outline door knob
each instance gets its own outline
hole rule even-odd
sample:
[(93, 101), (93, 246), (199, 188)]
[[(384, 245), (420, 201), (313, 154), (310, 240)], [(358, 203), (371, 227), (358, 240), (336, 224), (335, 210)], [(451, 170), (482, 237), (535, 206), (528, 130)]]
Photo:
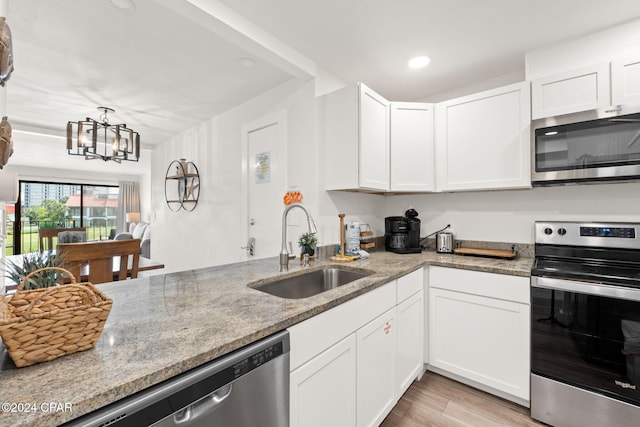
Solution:
[(250, 237), (247, 242), (247, 246), (241, 247), (241, 249), (245, 249), (246, 250), (248, 255), (250, 256), (254, 256), (255, 252), (255, 238), (251, 237)]

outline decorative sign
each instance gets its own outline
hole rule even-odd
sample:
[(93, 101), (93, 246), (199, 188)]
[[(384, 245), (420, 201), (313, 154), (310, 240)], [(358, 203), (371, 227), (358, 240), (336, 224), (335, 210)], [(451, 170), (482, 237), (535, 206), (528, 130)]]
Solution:
[(270, 182), (270, 152), (265, 152), (256, 154), (256, 158), (255, 165), (256, 169), (255, 176), (255, 183), (257, 184), (266, 183)]

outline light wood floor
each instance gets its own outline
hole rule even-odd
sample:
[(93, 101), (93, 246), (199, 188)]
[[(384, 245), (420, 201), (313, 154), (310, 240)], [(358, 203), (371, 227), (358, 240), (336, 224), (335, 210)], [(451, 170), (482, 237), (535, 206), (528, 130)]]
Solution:
[(529, 409), (449, 379), (428, 371), (419, 382), (414, 382), (380, 427), (457, 427), (464, 426), (481, 427), (504, 426), (542, 426), (546, 425), (532, 420), (529, 415)]

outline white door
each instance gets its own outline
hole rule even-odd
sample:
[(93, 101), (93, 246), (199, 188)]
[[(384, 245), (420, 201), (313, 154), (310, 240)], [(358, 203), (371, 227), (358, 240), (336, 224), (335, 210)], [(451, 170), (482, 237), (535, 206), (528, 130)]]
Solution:
[(454, 292), (444, 289), (430, 288), (429, 293), (429, 330), (430, 348), (429, 362), (433, 366), (462, 377), (504, 392), (521, 399), (529, 401), (529, 327), (530, 311), (528, 305), (500, 299), (489, 298), (462, 292)]
[(385, 190), (389, 190), (389, 104), (387, 100), (364, 85), (360, 83), (360, 114), (359, 133), (360, 137), (359, 146), (359, 187)]
[(390, 185), (391, 191), (434, 191), (435, 187), (434, 134), (433, 120), (434, 116), (434, 105), (425, 103), (396, 103), (391, 103), (390, 122), (391, 131), (390, 136)]
[(531, 97), (532, 119), (536, 119), (555, 116), (604, 107), (611, 105), (610, 81), (610, 70), (608, 61), (587, 67), (533, 80), (531, 84)]
[(356, 336), (352, 334), (293, 371), (290, 376), (290, 427), (296, 427), (355, 426), (356, 413), (355, 409), (356, 403)]
[(416, 378), (418, 378), (422, 370), (423, 360), (423, 346), (424, 326), (423, 307), (424, 309), (423, 294), (422, 290), (400, 303), (397, 307), (397, 381), (398, 398), (406, 391)]
[(611, 87), (612, 105), (620, 105), (636, 103), (640, 103), (640, 55), (617, 59), (611, 62)]
[(530, 164), (530, 91), (528, 82), (523, 82), (443, 102), (437, 105), (435, 113), (436, 127), (437, 186), (439, 191), (455, 191), (493, 189), (526, 188), (531, 187)]
[(396, 402), (396, 332), (395, 315), (396, 311), (395, 307), (356, 331), (357, 342), (356, 389), (357, 402), (356, 419), (358, 427), (365, 427), (378, 426), (391, 411)]
[(248, 259), (277, 256), (281, 248), (281, 219), (284, 208), (283, 197), (286, 191), (286, 126), (284, 122), (285, 114), (281, 112), (263, 118), (243, 126), (243, 136), (246, 146), (246, 184), (248, 198), (246, 239), (241, 243), (244, 248), (250, 241), (253, 247), (253, 253), (247, 249), (243, 258)]

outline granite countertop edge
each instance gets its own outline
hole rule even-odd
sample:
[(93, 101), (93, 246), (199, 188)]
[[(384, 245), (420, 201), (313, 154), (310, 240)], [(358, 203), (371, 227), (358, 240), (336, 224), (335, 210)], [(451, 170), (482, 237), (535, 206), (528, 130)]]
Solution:
[[(529, 277), (533, 258), (529, 256), (519, 256), (514, 260), (507, 260), (425, 252), (420, 254), (399, 255), (386, 252), (373, 252), (369, 258), (340, 266), (371, 270), (374, 274), (341, 287), (312, 297), (299, 300), (284, 300), (250, 288), (247, 284), (257, 284), (279, 276), (276, 257), (144, 278), (101, 285), (101, 290), (114, 300), (114, 307), (98, 344), (92, 349), (26, 368), (15, 368), (6, 353), (4, 346), (0, 344), (0, 385), (3, 389), (3, 402), (71, 402), (74, 412), (36, 412), (24, 413), (0, 412), (0, 424), (8, 423), (15, 426), (50, 426), (64, 423), (175, 376), (316, 315), (425, 266), (438, 266), (525, 277)], [(79, 378), (78, 369), (85, 369), (89, 376), (93, 367), (95, 375), (94, 381)], [(294, 259), (291, 263), (290, 275), (303, 273), (304, 269)], [(337, 264), (323, 259), (312, 262), (312, 269)], [(200, 334), (211, 334), (203, 343), (194, 342)], [(167, 347), (181, 345), (174, 355)], [(189, 293), (181, 300), (180, 293), (189, 288)], [(165, 331), (169, 325), (175, 327), (173, 331)], [(77, 380), (67, 378), (75, 372)]]

